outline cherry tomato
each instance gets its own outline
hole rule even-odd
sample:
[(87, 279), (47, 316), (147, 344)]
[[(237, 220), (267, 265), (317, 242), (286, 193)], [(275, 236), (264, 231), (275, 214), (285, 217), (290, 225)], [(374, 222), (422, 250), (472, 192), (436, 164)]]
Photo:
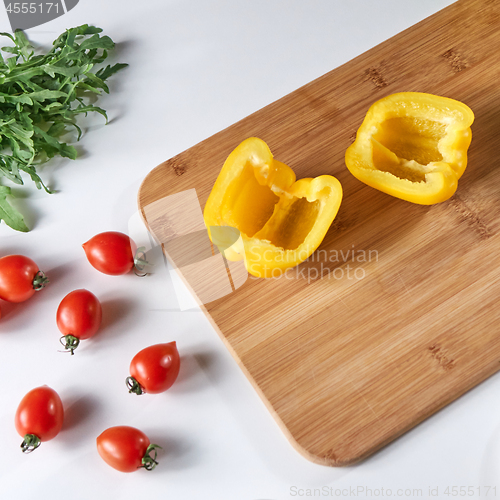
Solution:
[(59, 329), (64, 336), (61, 340), (65, 340), (65, 348), (70, 350), (72, 355), (74, 350), (78, 347), (80, 341), (92, 337), (98, 330), (101, 324), (102, 318), (102, 308), (100, 303), (96, 296), (88, 290), (83, 289), (79, 289), (71, 292), (63, 298), (58, 308), (56, 316), (57, 325)]
[(0, 298), (10, 302), (22, 302), (30, 298), (36, 291), (41, 289), (49, 283), (43, 272), (39, 271), (38, 267), (34, 261), (22, 255), (11, 255), (0, 258)]
[(119, 471), (124, 472), (133, 472), (142, 467), (148, 470), (153, 470), (159, 462), (156, 461), (157, 455), (156, 448), (161, 448), (159, 445), (151, 444), (149, 439), (141, 430), (128, 426), (117, 426), (106, 429), (102, 434), (97, 437), (97, 450), (102, 459), (109, 465)]
[(99, 271), (105, 274), (112, 275), (120, 275), (128, 273), (134, 266), (134, 258), (137, 248), (133, 240), (123, 233), (110, 231), (98, 234), (82, 245), (89, 261), (92, 266)]
[(47, 441), (53, 439), (60, 431), (63, 424), (64, 414), (63, 406), (60, 398), (56, 391), (45, 385), (28, 392), (21, 401), (16, 412), (15, 419), (15, 426), (17, 431), (24, 439), (21, 448), (23, 452), (30, 452), (37, 448), (41, 442)]
[(175, 381), (178, 375), (180, 367), (180, 358), (175, 341), (170, 343), (158, 344), (147, 347), (135, 355), (130, 364), (130, 377), (127, 377), (126, 382), (129, 392), (133, 392), (139, 395), (145, 393), (149, 393), (154, 394), (163, 392), (170, 388)]

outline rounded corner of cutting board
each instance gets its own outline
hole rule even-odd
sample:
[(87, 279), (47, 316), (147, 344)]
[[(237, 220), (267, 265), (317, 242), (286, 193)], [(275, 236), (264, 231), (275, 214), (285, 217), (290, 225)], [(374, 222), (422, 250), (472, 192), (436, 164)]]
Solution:
[(286, 429), (285, 432), (289, 441), (295, 449), (297, 451), (306, 459), (316, 464), (331, 467), (346, 467), (354, 465), (362, 461), (374, 451), (370, 450), (368, 453), (366, 450), (360, 453), (355, 452), (351, 453), (344, 451), (335, 452), (335, 449), (328, 450), (327, 452), (321, 453), (312, 452), (306, 447), (300, 444)]

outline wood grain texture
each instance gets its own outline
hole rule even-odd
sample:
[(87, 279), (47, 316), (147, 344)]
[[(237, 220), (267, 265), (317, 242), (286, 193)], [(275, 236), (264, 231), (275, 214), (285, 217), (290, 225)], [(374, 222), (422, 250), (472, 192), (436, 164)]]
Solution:
[[(139, 191), (139, 205), (146, 220), (144, 208), (169, 195), (194, 188), (202, 208), (226, 157), (245, 137), (256, 136), (267, 142), (275, 157), (294, 169), (298, 178), (326, 174), (336, 175), (344, 188), (344, 199), (337, 217), (314, 258), (300, 265), (294, 279), (249, 279), (232, 293), (202, 306), (225, 343), (296, 449), (314, 462), (335, 466), (350, 464), (363, 459), (500, 369), (500, 265), (499, 238), (500, 218), (500, 84), (500, 1), (462, 0), (162, 164), (149, 173)], [(384, 96), (401, 91), (420, 91), (450, 97), (466, 103), (475, 112), (468, 166), (453, 199), (434, 206), (417, 206), (389, 196), (358, 182), (345, 167), (344, 154), (371, 103)], [(354, 250), (356, 258), (338, 262), (329, 261), (334, 255)], [(360, 250), (365, 252), (365, 262), (359, 262)]]

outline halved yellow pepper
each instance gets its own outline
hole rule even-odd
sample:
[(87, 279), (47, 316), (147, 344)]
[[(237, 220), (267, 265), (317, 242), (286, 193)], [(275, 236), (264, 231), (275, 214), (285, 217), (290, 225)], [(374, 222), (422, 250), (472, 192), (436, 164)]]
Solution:
[(428, 205), (445, 201), (456, 192), (458, 181), (467, 166), (467, 151), (471, 141), (471, 125), (474, 119), (474, 114), (468, 106), (456, 100), (424, 93), (412, 92), (406, 92), (390, 95), (376, 102), (370, 107), (353, 143), (345, 152), (345, 162), (352, 175), (368, 185), (393, 196), (418, 204)]
[(211, 239), (230, 261), (243, 259), (249, 273), (257, 277), (277, 277), (308, 258), (320, 244), (338, 212), (342, 197), (342, 189), (338, 180), (329, 175), (297, 180), (295, 174), (291, 168), (275, 159), (266, 143), (260, 139), (253, 137), (242, 142), (227, 158), (209, 196), (204, 211), (204, 219)]

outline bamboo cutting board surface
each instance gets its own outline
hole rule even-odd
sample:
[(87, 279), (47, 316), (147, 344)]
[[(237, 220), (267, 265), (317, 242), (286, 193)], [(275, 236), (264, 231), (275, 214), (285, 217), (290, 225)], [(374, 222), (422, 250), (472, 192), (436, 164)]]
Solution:
[[(185, 214), (181, 206), (173, 206), (171, 214), (151, 211), (163, 198), (181, 192), (198, 198), (202, 210), (227, 155), (245, 138), (255, 135), (267, 142), (275, 158), (291, 166), (299, 178), (330, 174), (340, 179), (345, 196), (337, 217), (316, 254), (316, 258), (300, 265), (292, 279), (246, 279), (237, 268), (230, 268), (227, 295), (204, 304), (202, 308), (292, 444), (311, 461), (332, 466), (351, 464), (369, 455), (500, 369), (500, 254), (499, 250), (500, 202), (500, 0), (461, 0), (347, 63), (156, 167), (145, 179), (137, 196), (144, 220), (193, 291), (203, 296), (189, 265), (181, 263), (191, 240), (202, 260), (206, 248), (189, 235), (204, 233), (198, 209), (184, 229), (172, 228), (171, 219)], [(396, 199), (362, 184), (352, 176), (344, 165), (344, 154), (371, 103), (386, 95), (404, 91), (419, 91), (450, 97), (466, 103), (475, 112), (468, 166), (453, 199), (435, 206), (420, 206)]]

